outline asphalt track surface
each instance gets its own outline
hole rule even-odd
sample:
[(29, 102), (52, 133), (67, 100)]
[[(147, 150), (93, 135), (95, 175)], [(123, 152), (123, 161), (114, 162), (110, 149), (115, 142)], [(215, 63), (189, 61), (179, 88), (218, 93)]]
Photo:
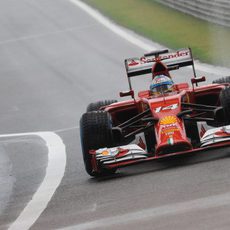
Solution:
[[(182, 157), (160, 162), (155, 162), (119, 170), (116, 176), (98, 179), (91, 178), (85, 173), (81, 155), (79, 132), (79, 120), (88, 103), (102, 99), (118, 99), (118, 92), (128, 88), (123, 63), (124, 58), (143, 54), (144, 50), (116, 34), (97, 21), (76, 5), (67, 0), (0, 0), (0, 74), (1, 78), (0, 91), (0, 125), (1, 129), (0, 144), (0, 229), (19, 229), (20, 224), (32, 223), (28, 225), (32, 230), (45, 229), (186, 229), (229, 229), (230, 193), (230, 150), (221, 150), (199, 155)], [(38, 201), (38, 207), (44, 200), (46, 205), (39, 215), (35, 205), (31, 213), (18, 222), (18, 218), (34, 198), (45, 181), (51, 161), (49, 145), (57, 155), (61, 147), (66, 158), (66, 165), (64, 159), (51, 174), (55, 178), (63, 179), (57, 187), (47, 187)], [(208, 81), (221, 77), (222, 73), (215, 74), (198, 71), (199, 75), (208, 75)], [(175, 81), (187, 80), (189, 70), (185, 70)], [(137, 82), (142, 87), (147, 87), (146, 83), (142, 79)], [(44, 137), (44, 131), (53, 131)], [(215, 68), (207, 72), (219, 72)], [(37, 214), (37, 219), (29, 220)], [(63, 177), (61, 166), (65, 169)], [(47, 194), (52, 194), (49, 199)]]

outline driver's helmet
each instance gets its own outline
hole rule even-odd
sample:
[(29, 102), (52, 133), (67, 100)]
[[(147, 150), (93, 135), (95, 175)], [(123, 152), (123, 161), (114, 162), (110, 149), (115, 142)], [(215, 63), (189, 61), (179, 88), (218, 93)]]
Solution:
[(152, 82), (150, 86), (150, 91), (152, 95), (156, 95), (165, 93), (174, 91), (173, 90), (173, 84), (174, 84), (170, 77), (167, 76), (162, 74), (163, 75), (156, 75), (152, 81)]

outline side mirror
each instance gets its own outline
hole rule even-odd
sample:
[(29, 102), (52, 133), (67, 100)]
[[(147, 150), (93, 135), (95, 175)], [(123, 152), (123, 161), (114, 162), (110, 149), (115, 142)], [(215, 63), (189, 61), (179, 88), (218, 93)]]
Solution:
[(120, 97), (132, 96), (130, 97), (134, 98), (134, 91), (132, 90), (124, 92), (120, 92)]
[(197, 84), (197, 83), (206, 81), (206, 77), (204, 76), (203, 76), (199, 78), (192, 78), (191, 81), (192, 84)]

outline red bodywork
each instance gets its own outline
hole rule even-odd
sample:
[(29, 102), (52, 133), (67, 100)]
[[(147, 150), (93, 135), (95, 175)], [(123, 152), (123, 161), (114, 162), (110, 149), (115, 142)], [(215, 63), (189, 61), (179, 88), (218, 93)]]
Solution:
[[(215, 84), (206, 86), (196, 87), (195, 90), (189, 87), (187, 83), (183, 83), (175, 85), (175, 91), (166, 95), (158, 97), (154, 97), (150, 96), (149, 91), (145, 91), (139, 92), (139, 99), (131, 100), (115, 103), (103, 109), (110, 113), (116, 125), (117, 125), (127, 119), (130, 114), (141, 113), (148, 107), (150, 108), (152, 116), (157, 120), (153, 128), (154, 130), (156, 140), (155, 147), (155, 152), (150, 154), (148, 158), (139, 160), (133, 160), (112, 164), (106, 166), (106, 168), (117, 168), (163, 158), (178, 155), (208, 150), (215, 148), (222, 147), (230, 144), (230, 142), (218, 143), (212, 146), (201, 148), (192, 146), (191, 142), (187, 136), (183, 120), (177, 116), (182, 110), (181, 104), (182, 100), (186, 102), (188, 101), (193, 102), (206, 100), (207, 97), (214, 99), (205, 103), (209, 105), (212, 103), (216, 105), (218, 104), (218, 96), (220, 92), (225, 86)], [(95, 151), (92, 151), (93, 156), (92, 161), (95, 171), (99, 170), (95, 155)]]
[(162, 153), (174, 152), (176, 148), (177, 149), (185, 149), (187, 150), (192, 149), (192, 145), (187, 139), (184, 125), (182, 119), (178, 118), (177, 115), (181, 110), (181, 96), (185, 96), (185, 91), (180, 92), (173, 95), (169, 95), (165, 97), (161, 97), (156, 99), (149, 99), (148, 102), (152, 115), (159, 120), (155, 125), (156, 140), (157, 144), (155, 153), (158, 155)]
[[(182, 154), (202, 151), (230, 145), (230, 141), (218, 143), (211, 146), (205, 147), (194, 146), (191, 141), (187, 136), (184, 120), (184, 116), (180, 115), (183, 111), (187, 112), (190, 105), (200, 105), (217, 107), (220, 106), (219, 95), (221, 90), (225, 88), (225, 85), (213, 84), (197, 87), (197, 83), (204, 80), (204, 78), (197, 79), (193, 78), (191, 87), (186, 83), (175, 84), (172, 92), (157, 96), (152, 96), (149, 90), (142, 91), (138, 93), (138, 98), (134, 98), (133, 91), (131, 87), (129, 93), (122, 93), (123, 96), (129, 95), (133, 97), (133, 99), (112, 104), (101, 109), (108, 112), (111, 116), (113, 122), (113, 126), (120, 128), (124, 127), (126, 122), (134, 117), (149, 111), (148, 116), (144, 115), (140, 125), (148, 126), (152, 121), (152, 125), (149, 129), (152, 134), (152, 141), (154, 144), (154, 152), (147, 152), (148, 156), (146, 159), (133, 159), (122, 162), (118, 162), (102, 166), (106, 168), (117, 168), (148, 161)], [(161, 60), (158, 55), (154, 60), (151, 70), (153, 74), (153, 77), (158, 74), (165, 74), (169, 76), (169, 69)], [(141, 64), (145, 65), (151, 61), (146, 61), (143, 64), (135, 60), (131, 60), (126, 64), (128, 71), (128, 79), (136, 73), (141, 74), (148, 73), (144, 70), (135, 69), (135, 73), (131, 68)], [(209, 112), (203, 112), (197, 109), (188, 113), (189, 118), (198, 117), (201, 119), (213, 119)], [(96, 157), (96, 150), (89, 151), (92, 155), (92, 164), (95, 172), (100, 171), (101, 164), (99, 166)], [(131, 126), (123, 130), (123, 135), (129, 136), (132, 132), (134, 136), (137, 129), (131, 125)], [(176, 55), (180, 58), (189, 54), (180, 55), (177, 51)], [(187, 65), (193, 64), (188, 57), (186, 66)], [(139, 146), (146, 146), (140, 143)]]

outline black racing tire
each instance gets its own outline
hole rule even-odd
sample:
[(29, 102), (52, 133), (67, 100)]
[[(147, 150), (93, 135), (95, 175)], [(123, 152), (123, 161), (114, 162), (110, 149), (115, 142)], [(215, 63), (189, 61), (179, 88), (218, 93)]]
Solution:
[(87, 110), (85, 111), (89, 112), (93, 111), (97, 111), (102, 107), (109, 105), (113, 103), (115, 103), (118, 101), (116, 100), (103, 100), (105, 101), (100, 101), (92, 103), (91, 103), (87, 106)]
[(230, 87), (228, 87), (224, 89), (220, 92), (220, 102), (222, 107), (223, 107), (225, 115), (225, 120), (222, 122), (226, 125), (230, 124)]
[(97, 112), (92, 112), (84, 113), (81, 118), (80, 123), (80, 133), (82, 150), (83, 158), (85, 166), (86, 171), (90, 176), (97, 177), (103, 176), (115, 173), (116, 170), (112, 169), (112, 170), (102, 168), (101, 167), (100, 172), (94, 172), (92, 166), (92, 157), (90, 153), (89, 155), (89, 150), (102, 148), (105, 147), (113, 147), (113, 143), (114, 143), (113, 139), (112, 128), (112, 123), (111, 119), (110, 114), (104, 111), (95, 111)]
[(230, 83), (230, 76), (225, 76), (227, 77), (224, 77), (217, 79), (212, 82), (214, 84), (219, 84)]
[(200, 142), (200, 138), (199, 131), (197, 124), (197, 122), (192, 121), (188, 120), (184, 120), (184, 123), (187, 137), (191, 139), (191, 143), (193, 146), (194, 147), (198, 146)]

